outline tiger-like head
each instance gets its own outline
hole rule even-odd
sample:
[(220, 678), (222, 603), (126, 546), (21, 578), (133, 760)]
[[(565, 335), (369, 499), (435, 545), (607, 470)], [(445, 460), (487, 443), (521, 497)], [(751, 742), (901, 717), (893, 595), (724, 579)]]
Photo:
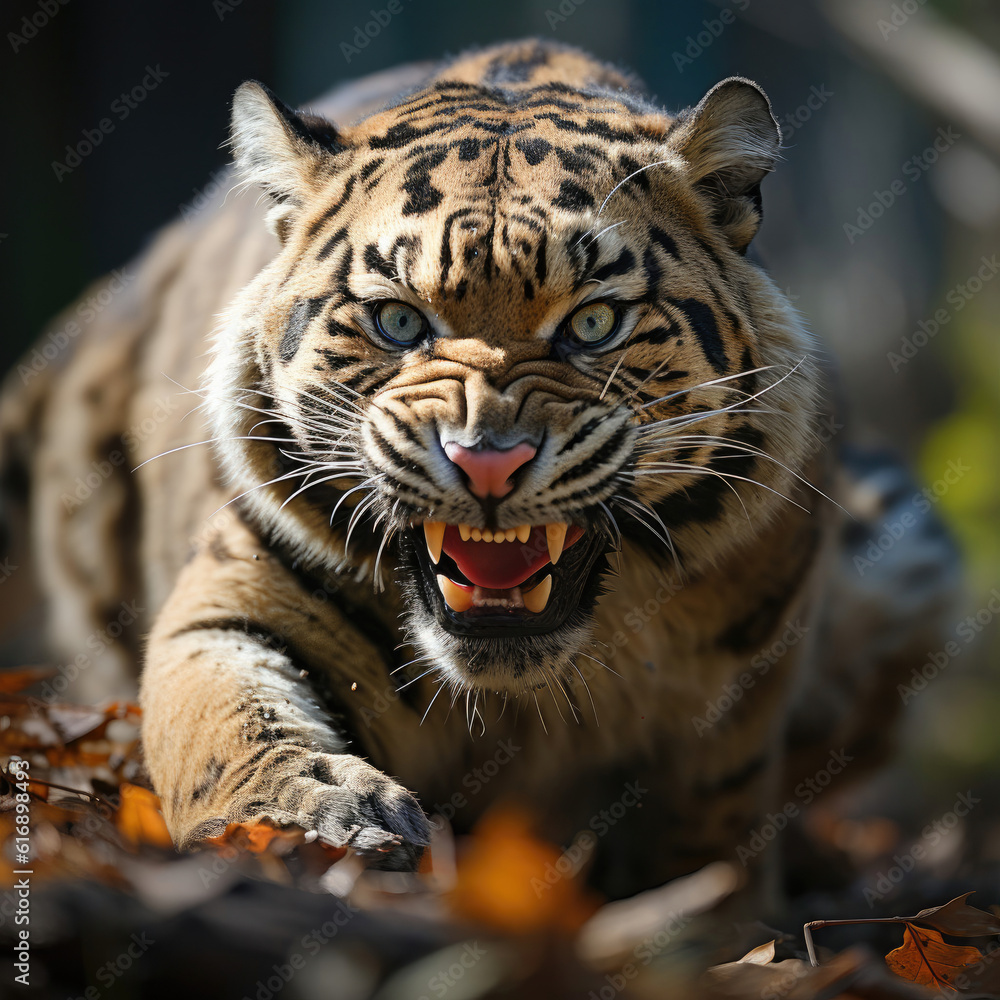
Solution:
[(697, 574), (780, 514), (811, 444), (805, 431), (817, 402), (805, 336), (786, 301), (745, 253), (761, 221), (760, 184), (778, 156), (779, 132), (764, 93), (747, 79), (725, 79), (694, 108), (672, 117), (623, 88), (628, 81), (582, 54), (530, 44), (486, 51), (442, 70), (417, 92), (347, 128), (290, 110), (258, 83), (243, 84), (234, 100), (233, 139), (238, 167), (273, 200), (268, 222), (282, 243), (279, 255), (236, 300), (220, 337), (209, 380), (222, 461), (253, 515), (306, 565), (392, 580), (404, 595), (408, 635), (453, 686), (522, 692), (561, 674), (592, 644), (596, 602), (607, 587), (614, 550), (625, 571), (640, 552), (672, 573)]

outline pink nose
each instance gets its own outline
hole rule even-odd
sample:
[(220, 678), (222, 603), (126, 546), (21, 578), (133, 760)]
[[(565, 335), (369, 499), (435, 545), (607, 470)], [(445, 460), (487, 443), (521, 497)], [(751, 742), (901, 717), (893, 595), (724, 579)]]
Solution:
[(508, 479), (515, 471), (534, 457), (537, 449), (524, 442), (504, 451), (490, 450), (472, 450), (453, 442), (445, 444), (445, 451), (449, 459), (463, 470), (468, 477), (470, 490), (476, 497), (485, 498), (491, 496), (500, 498), (505, 496), (514, 488)]

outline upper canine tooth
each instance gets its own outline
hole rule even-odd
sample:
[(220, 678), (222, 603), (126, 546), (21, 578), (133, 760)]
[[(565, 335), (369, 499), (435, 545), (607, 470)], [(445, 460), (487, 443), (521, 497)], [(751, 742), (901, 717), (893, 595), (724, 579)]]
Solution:
[(444, 522), (429, 521), (425, 520), (423, 523), (424, 534), (428, 552), (434, 564), (438, 563), (441, 557), (443, 543), (446, 527)]
[(468, 524), (459, 524), (458, 526), (461, 540), (466, 541), (470, 540), (472, 529)]
[(552, 588), (552, 575), (549, 574), (536, 586), (532, 590), (522, 593), (521, 597), (524, 605), (529, 611), (536, 614), (542, 612), (546, 607)]
[(463, 612), (469, 609), (473, 604), (473, 594), (458, 586), (444, 575), (437, 575), (436, 579), (445, 601), (451, 609), (457, 612)]
[(563, 551), (568, 524), (557, 522), (555, 523), (550, 523), (546, 525), (546, 534), (549, 556), (552, 564), (556, 564)]
[(525, 524), (517, 526), (514, 530), (518, 541), (522, 543), (527, 543), (529, 539), (532, 526)]

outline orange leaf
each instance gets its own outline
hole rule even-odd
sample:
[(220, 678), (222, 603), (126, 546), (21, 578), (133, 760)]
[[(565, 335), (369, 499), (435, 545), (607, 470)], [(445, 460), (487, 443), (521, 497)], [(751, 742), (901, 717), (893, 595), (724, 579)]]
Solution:
[(937, 987), (948, 986), (954, 989), (953, 981), (967, 976), (969, 969), (982, 961), (984, 956), (976, 947), (947, 944), (936, 930), (908, 925), (904, 929), (903, 944), (886, 955), (886, 963), (892, 972), (898, 976), (922, 985)]
[(204, 843), (219, 847), (235, 847), (253, 854), (274, 853), (286, 853), (287, 849), (304, 842), (304, 831), (298, 827), (276, 827), (268, 822), (228, 824), (223, 834), (213, 837), (205, 838)]
[(598, 904), (593, 895), (582, 889), (559, 849), (535, 837), (526, 816), (516, 811), (504, 810), (488, 814), (477, 824), (469, 845), (458, 864), (456, 885), (448, 897), (452, 909), (459, 915), (510, 933), (523, 933), (546, 928), (577, 929), (594, 913)]
[(123, 837), (136, 846), (149, 845), (165, 849), (172, 849), (173, 844), (161, 812), (159, 800), (155, 794), (139, 786), (123, 783), (120, 787), (121, 802), (116, 817), (116, 824)]
[(19, 692), (35, 683), (54, 676), (56, 672), (55, 668), (41, 667), (30, 667), (17, 670), (0, 670), (0, 693), (10, 694)]

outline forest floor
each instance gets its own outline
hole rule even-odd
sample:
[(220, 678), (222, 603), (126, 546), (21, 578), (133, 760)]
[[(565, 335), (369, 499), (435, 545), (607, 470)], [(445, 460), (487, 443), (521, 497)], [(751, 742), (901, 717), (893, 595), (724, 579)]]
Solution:
[(0, 887), (0, 997), (84, 998), (205, 996), (252, 1000), (395, 1000), (497, 998), (722, 998), (765, 1000), (816, 998), (1000, 997), (1000, 881), (1000, 819), (986, 792), (956, 791), (954, 805), (929, 822), (905, 817), (905, 771), (891, 769), (863, 790), (825, 796), (780, 833), (762, 827), (761, 835), (780, 837), (786, 872), (786, 902), (780, 913), (737, 922), (730, 913), (743, 876), (740, 864), (720, 862), (631, 899), (606, 902), (586, 887), (586, 841), (562, 849), (534, 837), (530, 818), (509, 810), (493, 812), (468, 836), (455, 838), (443, 817), (433, 818), (433, 842), (416, 875), (367, 870), (358, 855), (311, 841), (304, 830), (234, 825), (198, 853), (175, 853), (138, 753), (139, 708), (126, 703), (94, 708), (42, 702), (29, 694), (42, 675), (31, 670), (0, 674), (0, 837), (10, 873)]

